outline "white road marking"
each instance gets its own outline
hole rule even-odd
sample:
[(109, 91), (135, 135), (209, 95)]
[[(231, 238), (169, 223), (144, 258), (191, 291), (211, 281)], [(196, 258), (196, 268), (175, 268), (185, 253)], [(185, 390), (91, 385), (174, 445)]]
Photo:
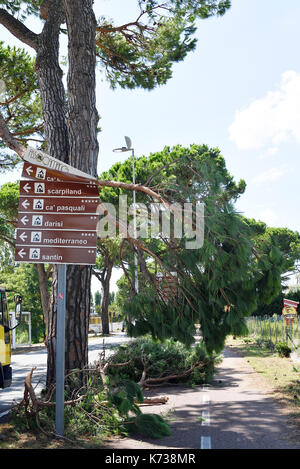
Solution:
[[(209, 387), (205, 385), (202, 386), (202, 391), (204, 392), (202, 396), (202, 401), (204, 405), (209, 405), (210, 403)], [(201, 449), (211, 449), (211, 437), (209, 436), (202, 436), (201, 439)], [(203, 410), (202, 413), (202, 419), (203, 419), (201, 423), (202, 426), (210, 426), (210, 414), (209, 410)]]
[(211, 449), (211, 437), (209, 436), (202, 436), (201, 439), (201, 449)]
[(202, 419), (203, 419), (201, 423), (202, 426), (210, 426), (210, 412), (208, 410), (204, 410), (203, 412), (202, 410)]
[(8, 414), (11, 410), (12, 409), (10, 409), (6, 411), (1, 413), (0, 415), (0, 419), (1, 418)]

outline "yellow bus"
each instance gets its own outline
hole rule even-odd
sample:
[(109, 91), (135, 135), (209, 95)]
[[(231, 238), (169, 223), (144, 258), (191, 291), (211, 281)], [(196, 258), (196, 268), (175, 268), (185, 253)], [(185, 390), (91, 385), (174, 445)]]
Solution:
[[(11, 354), (11, 330), (13, 329), (10, 324), (9, 318), (9, 314), (6, 294), (7, 290), (0, 286), (0, 388), (6, 388), (10, 386), (12, 381)], [(22, 299), (21, 295), (15, 295), (14, 299), (15, 301), (15, 305), (17, 321), (19, 322), (21, 318), (21, 307)]]

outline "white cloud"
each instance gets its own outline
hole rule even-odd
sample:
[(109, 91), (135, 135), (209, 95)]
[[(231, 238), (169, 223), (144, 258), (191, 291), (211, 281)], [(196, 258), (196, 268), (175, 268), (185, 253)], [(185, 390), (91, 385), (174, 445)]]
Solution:
[(230, 139), (235, 142), (238, 148), (242, 150), (257, 150), (266, 148), (265, 155), (275, 154), (278, 147), (281, 143), (296, 139), (300, 144), (300, 74), (295, 71), (288, 71), (282, 74), (280, 85), (276, 91), (270, 91), (263, 97), (253, 101), (246, 109), (236, 111), (234, 122), (229, 126)]
[(262, 159), (267, 157), (274, 156), (277, 152), (278, 154), (278, 147), (271, 147), (269, 148), (260, 155), (261, 160)]
[(268, 182), (272, 182), (275, 181), (281, 177), (286, 173), (287, 169), (285, 166), (281, 166), (283, 167), (277, 167), (271, 168), (266, 171), (257, 174), (252, 180), (252, 182), (256, 184), (260, 184)]
[(275, 226), (276, 223), (278, 219), (278, 217), (275, 211), (271, 209), (267, 209), (260, 211), (257, 218), (262, 221), (266, 223), (269, 226)]

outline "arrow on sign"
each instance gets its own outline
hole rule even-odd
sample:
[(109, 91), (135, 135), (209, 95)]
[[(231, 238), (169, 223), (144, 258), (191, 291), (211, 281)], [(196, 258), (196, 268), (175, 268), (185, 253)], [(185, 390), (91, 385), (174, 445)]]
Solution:
[(31, 190), (31, 186), (27, 183), (27, 184), (23, 186), (23, 188), (27, 193)]
[(21, 239), (24, 243), (25, 241), (28, 237), (26, 234), (26, 232), (23, 232), (20, 236)]
[(29, 166), (26, 170), (27, 174), (30, 176), (33, 171), (32, 166)]
[(18, 254), (22, 259), (26, 254), (26, 250), (25, 252), (22, 248), (19, 252), (18, 250)]
[(21, 221), (25, 226), (29, 220), (26, 215), (21, 218)]
[(29, 204), (28, 200), (26, 200), (22, 202), (22, 206), (26, 209), (29, 207), (30, 203)]

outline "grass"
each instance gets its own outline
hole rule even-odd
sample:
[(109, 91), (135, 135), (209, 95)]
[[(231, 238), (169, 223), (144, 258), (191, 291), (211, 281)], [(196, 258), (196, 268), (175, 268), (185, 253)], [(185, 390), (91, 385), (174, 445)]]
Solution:
[(72, 441), (62, 438), (49, 437), (40, 433), (35, 433), (27, 430), (23, 432), (16, 431), (14, 425), (9, 422), (0, 424), (0, 450), (9, 449), (101, 449), (105, 448), (103, 441), (98, 438), (93, 437)]
[[(286, 330), (287, 330), (285, 322), (280, 316), (275, 316), (273, 317), (251, 317), (247, 318), (247, 326), (250, 334), (252, 334), (265, 340), (271, 340), (274, 344), (278, 342), (286, 341)], [(293, 343), (300, 343), (300, 327), (299, 320), (300, 319), (296, 318), (293, 323), (290, 331), (292, 336)], [(288, 338), (289, 345), (291, 345), (290, 339)]]

